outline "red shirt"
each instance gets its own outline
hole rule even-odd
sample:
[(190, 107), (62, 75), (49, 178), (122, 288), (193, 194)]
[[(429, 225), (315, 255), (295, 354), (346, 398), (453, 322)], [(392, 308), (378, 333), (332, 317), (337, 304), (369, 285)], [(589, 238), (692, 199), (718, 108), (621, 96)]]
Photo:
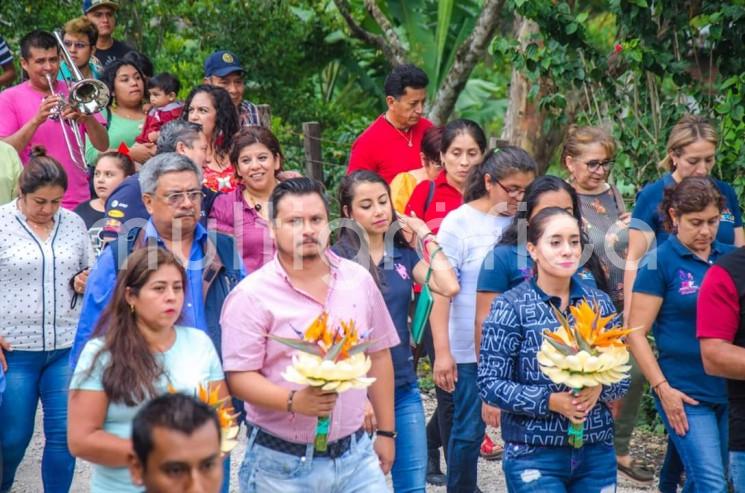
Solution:
[(148, 135), (152, 132), (159, 132), (162, 126), (171, 121), (179, 118), (183, 108), (183, 103), (179, 102), (174, 102), (168, 104), (161, 108), (152, 108), (148, 113), (145, 120), (141, 134), (134, 140), (138, 143), (149, 143)]
[(420, 153), (422, 139), (425, 131), (433, 125), (428, 119), (422, 117), (407, 133), (396, 128), (381, 115), (358, 137), (352, 145), (347, 174), (357, 170), (364, 169), (376, 172), (389, 184), (398, 173), (417, 169), (422, 167)]
[(446, 174), (443, 170), (434, 181), (435, 187), (433, 197), (425, 211), (425, 205), (429, 195), (431, 180), (426, 180), (418, 184), (413, 191), (405, 210), (406, 215), (410, 215), (413, 211), (418, 218), (423, 218), (434, 234), (437, 233), (443, 218), (451, 211), (463, 204), (463, 197), (460, 191), (448, 183)]
[(724, 268), (714, 265), (707, 271), (698, 294), (697, 305), (697, 338), (712, 338), (733, 341), (740, 325), (740, 310), (739, 295), (733, 279)]

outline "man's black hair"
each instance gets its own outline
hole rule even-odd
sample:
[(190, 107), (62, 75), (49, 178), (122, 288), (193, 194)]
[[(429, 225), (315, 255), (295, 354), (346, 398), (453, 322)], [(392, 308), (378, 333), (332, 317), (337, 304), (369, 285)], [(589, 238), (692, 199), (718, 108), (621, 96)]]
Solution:
[(276, 219), (279, 204), (282, 199), (289, 195), (301, 196), (302, 195), (317, 194), (322, 200), (328, 217), (329, 210), (328, 201), (325, 194), (325, 190), (323, 184), (316, 180), (305, 177), (287, 179), (279, 183), (274, 189), (270, 198), (271, 214), (272, 220)]
[(27, 60), (31, 57), (31, 48), (34, 48), (46, 50), (53, 48), (57, 48), (59, 52), (58, 43), (52, 34), (46, 31), (40, 30), (33, 30), (22, 38), (20, 42), (20, 47), (21, 57)]
[(422, 89), (427, 87), (429, 80), (425, 72), (418, 67), (412, 64), (403, 64), (395, 67), (386, 78), (384, 85), (385, 96), (391, 96), (397, 99), (404, 94), (407, 87), (414, 89)]
[(190, 435), (207, 423), (213, 423), (218, 432), (218, 441), (220, 436), (220, 427), (218, 418), (214, 410), (206, 404), (192, 397), (177, 393), (170, 393), (156, 397), (143, 406), (138, 412), (133, 420), (132, 435), (133, 449), (142, 467), (146, 469), (148, 456), (154, 448), (153, 437), (153, 428), (160, 427)]
[(178, 94), (180, 87), (180, 82), (178, 78), (172, 74), (167, 72), (163, 72), (156, 75), (148, 80), (148, 87), (150, 90), (156, 88), (162, 90), (166, 95), (172, 93)]

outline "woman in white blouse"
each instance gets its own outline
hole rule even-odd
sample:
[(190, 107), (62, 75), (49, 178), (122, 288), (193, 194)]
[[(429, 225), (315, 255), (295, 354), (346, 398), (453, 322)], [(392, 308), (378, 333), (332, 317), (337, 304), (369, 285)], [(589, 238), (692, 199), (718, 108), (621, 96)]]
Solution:
[(42, 148), (35, 148), (19, 179), (19, 198), (0, 207), (0, 349), (0, 364), (5, 372), (6, 382), (5, 398), (0, 406), (0, 441), (2, 452), (2, 481), (0, 491), (10, 490), (18, 467), (33, 433), (36, 408), (40, 399), (43, 407), (45, 443), (42, 461), (42, 480), (45, 492), (67, 492), (71, 484), (75, 463), (67, 448), (66, 422), (67, 408), (67, 387), (70, 375), (69, 354), (79, 315), (78, 296), (83, 293), (88, 269), (94, 259), (92, 249), (83, 220), (73, 212), (59, 208), (67, 186), (67, 178), (64, 170), (56, 160), (47, 156)]

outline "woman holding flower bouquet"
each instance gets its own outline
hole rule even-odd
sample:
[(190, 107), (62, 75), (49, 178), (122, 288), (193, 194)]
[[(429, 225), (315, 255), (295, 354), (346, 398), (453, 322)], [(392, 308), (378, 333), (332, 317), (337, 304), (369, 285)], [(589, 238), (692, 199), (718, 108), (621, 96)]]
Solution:
[[(715, 241), (725, 201), (715, 182), (707, 177), (686, 177), (677, 186), (666, 190), (661, 207), (666, 227), (672, 234), (658, 248), (645, 256), (634, 283), (629, 322), (630, 326), (642, 329), (628, 336), (630, 347), (655, 395), (655, 402), (668, 432), (683, 462), (686, 473), (686, 491), (713, 493), (727, 492), (726, 472), (728, 436), (726, 383), (724, 379), (706, 374), (700, 354), (700, 345), (696, 337), (696, 308), (699, 288), (706, 272), (719, 257), (735, 247)], [(656, 357), (645, 336), (652, 329), (658, 353)]]
[[(581, 257), (580, 227), (576, 218), (564, 209), (549, 206), (532, 217), (527, 230), (527, 250), (534, 264), (535, 276), (502, 294), (494, 303), (483, 325), (477, 380), (481, 398), (485, 403), (502, 409), (502, 435), (505, 441), (503, 468), (509, 492), (547, 491), (554, 492), (597, 492), (616, 488), (616, 460), (613, 445), (613, 419), (607, 403), (621, 397), (629, 387), (626, 379), (607, 385), (586, 386), (578, 392), (563, 384), (555, 384), (541, 371), (537, 357), (544, 331), (552, 331), (560, 327), (557, 310), (564, 316), (583, 300), (593, 300), (606, 322), (615, 315), (614, 305), (607, 294), (580, 281), (575, 276)], [(568, 431), (571, 424), (583, 426), (583, 447), (570, 446)]]
[[(391, 350), (395, 379), (394, 401), (397, 433), (396, 442), (397, 455), (391, 471), (395, 493), (410, 492), (424, 493), (427, 451), (422, 445), (426, 440), (424, 411), (417, 382), (410, 342), (408, 321), (413, 283), (428, 284), (432, 291), (443, 296), (454, 296), (459, 290), (458, 281), (452, 268), (424, 221), (415, 217), (396, 216), (388, 184), (376, 173), (359, 169), (341, 180), (339, 194), (341, 216), (355, 222), (341, 228), (338, 240), (333, 249), (340, 257), (356, 260), (367, 267), (379, 286), (401, 342)], [(405, 228), (420, 241), (424, 260), (408, 245), (401, 228)], [(429, 279), (427, 275), (430, 264), (432, 268)]]
[[(186, 277), (184, 269), (176, 257), (166, 250), (147, 247), (135, 251), (127, 260), (127, 268), (120, 271), (112, 300), (100, 320), (94, 338), (87, 343), (77, 364), (70, 387), (68, 430), (68, 444), (72, 454), (95, 464), (91, 480), (91, 492), (140, 492), (143, 486), (133, 485), (127, 468), (129, 456), (132, 452), (131, 431), (133, 418), (141, 406), (151, 397), (172, 390), (193, 394), (203, 384), (223, 397), (228, 396), (217, 352), (207, 334), (197, 329), (175, 325), (183, 306)], [(216, 463), (209, 466), (220, 469), (224, 464)]]

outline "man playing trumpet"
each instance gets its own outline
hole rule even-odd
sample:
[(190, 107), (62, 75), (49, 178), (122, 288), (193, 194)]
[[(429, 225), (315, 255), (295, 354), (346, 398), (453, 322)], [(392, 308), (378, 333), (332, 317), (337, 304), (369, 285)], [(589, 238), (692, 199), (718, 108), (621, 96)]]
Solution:
[[(108, 148), (108, 137), (105, 127), (91, 115), (85, 115), (64, 104), (69, 92), (66, 82), (56, 80), (60, 65), (59, 45), (53, 35), (45, 31), (35, 30), (23, 37), (21, 41), (21, 64), (29, 79), (0, 93), (0, 138), (14, 147), (25, 164), (32, 146), (43, 145), (48, 155), (58, 160), (66, 170), (69, 185), (62, 202), (63, 207), (73, 209), (79, 204), (90, 199), (88, 176), (83, 157), (73, 138), (71, 147), (66, 143), (63, 128), (68, 132), (72, 125), (60, 124), (66, 120), (79, 127), (83, 140), (87, 136), (95, 148), (103, 151)], [(61, 108), (60, 121), (54, 121), (49, 118)]]

